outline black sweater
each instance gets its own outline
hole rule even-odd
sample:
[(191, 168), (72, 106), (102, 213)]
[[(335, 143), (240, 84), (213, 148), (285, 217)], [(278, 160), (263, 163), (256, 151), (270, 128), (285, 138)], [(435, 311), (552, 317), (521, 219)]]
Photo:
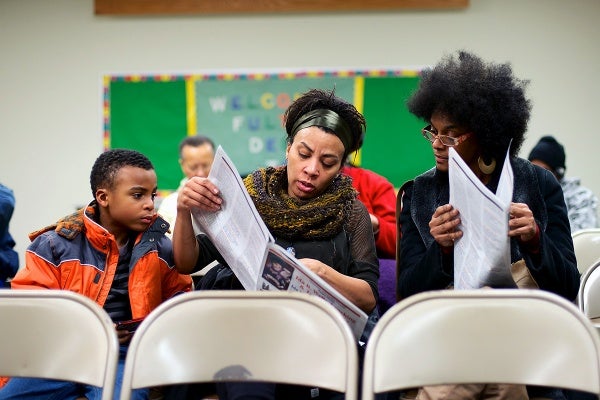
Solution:
[[(562, 190), (559, 183), (551, 173), (522, 159), (514, 158), (511, 162), (514, 174), (513, 202), (526, 203), (532, 211), (540, 230), (540, 246), (538, 252), (532, 253), (515, 238), (511, 238), (511, 262), (523, 259), (540, 288), (557, 294), (571, 301), (576, 298), (580, 277), (577, 268), (567, 213)], [(449, 202), (448, 174), (433, 169), (404, 184), (398, 195), (402, 202), (402, 207), (397, 219), (398, 229), (401, 234), (398, 262), (398, 293), (401, 299), (423, 291), (448, 288), (453, 283), (453, 257), (442, 253), (441, 248), (433, 239), (429, 232), (429, 222), (434, 211), (437, 207)], [(499, 178), (499, 171), (487, 186), (495, 193)]]

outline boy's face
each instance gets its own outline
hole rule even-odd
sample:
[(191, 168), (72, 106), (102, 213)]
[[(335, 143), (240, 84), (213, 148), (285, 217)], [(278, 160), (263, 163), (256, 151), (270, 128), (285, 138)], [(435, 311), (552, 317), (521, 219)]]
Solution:
[(154, 214), (154, 200), (157, 188), (157, 178), (154, 170), (147, 170), (137, 167), (125, 166), (116, 173), (114, 185), (111, 189), (102, 188), (97, 191), (96, 198), (101, 208), (101, 224), (114, 235), (121, 231), (133, 231), (140, 232), (148, 229)]

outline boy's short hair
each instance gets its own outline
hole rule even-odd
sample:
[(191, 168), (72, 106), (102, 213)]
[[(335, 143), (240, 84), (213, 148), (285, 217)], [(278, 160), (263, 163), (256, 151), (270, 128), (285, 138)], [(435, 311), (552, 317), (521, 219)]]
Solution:
[(129, 166), (141, 168), (145, 170), (154, 170), (153, 164), (145, 155), (135, 150), (121, 149), (112, 149), (104, 152), (97, 158), (92, 168), (90, 176), (90, 183), (93, 197), (95, 197), (97, 189), (103, 186), (109, 188), (113, 186), (115, 177), (118, 171), (125, 166)]

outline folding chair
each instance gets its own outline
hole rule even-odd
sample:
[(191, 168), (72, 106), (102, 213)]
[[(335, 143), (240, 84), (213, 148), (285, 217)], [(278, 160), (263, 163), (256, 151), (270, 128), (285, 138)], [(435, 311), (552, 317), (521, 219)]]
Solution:
[(155, 386), (191, 383), (235, 381), (262, 381), (312, 386), (343, 392), (349, 400), (357, 398), (357, 344), (348, 324), (334, 307), (320, 298), (297, 292), (228, 291), (199, 291), (182, 294), (163, 303), (152, 312), (139, 327), (131, 342), (125, 364), (121, 400), (129, 399), (132, 389)]
[(119, 353), (119, 346), (116, 331), (108, 314), (89, 298), (70, 291), (56, 290), (7, 290), (0, 290), (0, 321), (2, 321), (0, 347), (0, 376), (44, 378), (71, 381), (103, 388), (102, 399), (107, 400), (113, 398), (116, 371)]
[(580, 310), (588, 317), (600, 333), (600, 259), (583, 273), (577, 299), (577, 304)]
[(431, 385), (471, 383), (501, 383), (546, 386), (577, 390), (600, 394), (600, 339), (590, 322), (573, 304), (554, 294), (539, 290), (511, 289), (482, 289), (478, 290), (447, 290), (426, 292), (406, 298), (388, 310), (375, 327), (366, 348), (363, 376), (362, 400), (373, 400), (373, 394)]
[(600, 261), (600, 228), (594, 228), (592, 229), (584, 229), (573, 233), (572, 237), (573, 239), (574, 249), (577, 260), (577, 265), (581, 275), (583, 275), (587, 269), (593, 265), (596, 261)]

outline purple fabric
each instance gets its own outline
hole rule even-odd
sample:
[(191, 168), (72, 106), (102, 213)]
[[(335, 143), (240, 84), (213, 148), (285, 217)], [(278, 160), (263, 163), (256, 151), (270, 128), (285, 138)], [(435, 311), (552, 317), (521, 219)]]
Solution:
[(384, 314), (387, 310), (397, 302), (396, 291), (396, 259), (379, 259), (380, 269), (380, 275), (378, 283), (379, 293), (379, 298), (378, 307), (380, 316)]

